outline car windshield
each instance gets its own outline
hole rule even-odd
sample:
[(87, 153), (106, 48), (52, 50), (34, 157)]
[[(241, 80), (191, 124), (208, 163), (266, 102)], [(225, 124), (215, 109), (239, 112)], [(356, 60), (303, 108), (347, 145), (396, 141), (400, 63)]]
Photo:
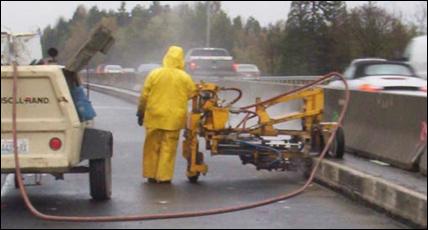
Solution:
[(226, 50), (217, 49), (215, 50), (207, 50), (201, 49), (199, 50), (194, 50), (191, 52), (191, 56), (203, 56), (201, 57), (210, 56), (215, 56), (219, 57), (226, 56), (230, 56)]
[(356, 69), (355, 65), (352, 65), (346, 69), (344, 73), (344, 77), (348, 79), (352, 79)]
[(410, 76), (414, 76), (413, 71), (408, 67), (404, 65), (396, 64), (372, 64), (374, 65), (369, 65), (365, 67), (364, 73), (366, 76), (387, 75), (395, 75)]

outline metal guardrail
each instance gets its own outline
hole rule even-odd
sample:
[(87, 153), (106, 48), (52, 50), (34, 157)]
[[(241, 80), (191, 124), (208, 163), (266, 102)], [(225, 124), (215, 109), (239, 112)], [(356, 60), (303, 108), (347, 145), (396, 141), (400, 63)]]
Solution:
[[(271, 83), (289, 85), (295, 85), (295, 86), (307, 84), (319, 78), (319, 76), (274, 76), (276, 77), (268, 76), (264, 76), (260, 78), (244, 77), (205, 77), (193, 76), (193, 80), (196, 82), (204, 81), (207, 82), (219, 82), (230, 81), (247, 82), (251, 82), (254, 84), (262, 84)], [(136, 90), (138, 91), (144, 83), (146, 76), (136, 73), (127, 73), (125, 74), (83, 74), (83, 78), (87, 81), (91, 83), (99, 84), (103, 84), (120, 88)], [(327, 84), (328, 82), (324, 83)]]
[[(194, 79), (197, 80), (213, 81), (228, 80), (248, 81), (251, 82), (268, 82), (285, 84), (298, 85), (302, 85), (310, 83), (318, 79), (321, 76), (263, 76), (259, 78), (253, 77), (199, 77), (195, 76)], [(327, 84), (328, 82), (324, 83)]]
[[(258, 78), (254, 77), (241, 77), (237, 76), (225, 77), (209, 76), (211, 77), (203, 76), (191, 76), (197, 80), (211, 80), (215, 81), (224, 80), (235, 80), (246, 81), (269, 82), (287, 83), (292, 82), (308, 82), (313, 81), (319, 78), (321, 76), (262, 76)], [(138, 79), (140, 83), (144, 83), (143, 82), (146, 76), (142, 74), (138, 73), (133, 73), (111, 74), (101, 74), (89, 73), (89, 76), (94, 77), (110, 77), (114, 76), (119, 77), (130, 77)], [(83, 78), (84, 77), (88, 76), (87, 72), (82, 74)]]
[[(304, 85), (312, 82), (320, 78), (320, 76), (279, 76), (273, 77), (268, 76), (264, 77), (260, 77), (262, 78), (258, 81), (267, 82), (272, 82), (288, 84), (297, 85)], [(323, 84), (325, 85), (329, 83), (331, 81), (327, 81)]]

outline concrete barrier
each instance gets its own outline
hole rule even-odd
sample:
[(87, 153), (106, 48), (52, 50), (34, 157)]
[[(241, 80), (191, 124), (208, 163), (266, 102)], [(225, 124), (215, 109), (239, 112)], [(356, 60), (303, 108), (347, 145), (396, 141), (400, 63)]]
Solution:
[(421, 173), (426, 176), (427, 176), (427, 149), (425, 149), (425, 152), (421, 159), (420, 165)]
[(123, 100), (133, 104), (138, 104), (140, 93), (131, 90), (116, 88), (111, 86), (101, 85), (100, 85), (92, 83), (90, 85), (90, 89), (95, 91), (98, 92), (112, 96)]
[[(383, 161), (406, 170), (416, 170), (419, 166), (419, 160), (426, 143), (421, 137), (424, 121), (426, 124), (427, 112), (427, 98), (423, 97), (378, 93), (370, 93), (357, 91), (353, 91), (348, 112), (344, 124), (347, 148), (357, 154), (377, 160)], [(327, 119), (335, 119), (341, 107), (343, 95), (343, 91), (330, 89), (326, 89), (326, 115)]]
[(427, 225), (427, 195), (423, 194), (385, 180), (377, 176), (374, 176), (366, 172), (360, 171), (343, 165), (339, 162), (325, 160), (321, 162), (320, 168), (317, 172), (316, 176), (316, 180), (321, 183), (338, 190), (358, 200), (361, 200), (371, 205), (381, 209), (394, 216), (411, 223), (417, 225), (417, 227), (426, 229)]

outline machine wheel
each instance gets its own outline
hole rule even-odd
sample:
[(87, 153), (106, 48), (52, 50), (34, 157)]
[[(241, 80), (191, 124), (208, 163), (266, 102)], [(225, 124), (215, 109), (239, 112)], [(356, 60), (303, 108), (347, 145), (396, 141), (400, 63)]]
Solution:
[[(196, 156), (196, 163), (199, 164), (203, 164), (204, 162), (204, 157), (203, 153), (199, 152), (198, 152)], [(200, 177), (200, 173), (198, 173), (194, 176), (188, 177), (190, 183), (194, 184), (198, 183), (199, 177)]]
[(199, 183), (198, 182), (200, 176), (199, 172), (196, 176), (188, 177), (189, 182), (193, 184)]
[(112, 189), (112, 175), (111, 158), (104, 159), (90, 160), (89, 172), (90, 180), (90, 190), (91, 196), (94, 200), (99, 201), (103, 201), (111, 199)]
[(336, 136), (334, 141), (328, 152), (328, 157), (338, 159), (343, 159), (345, 152), (345, 136), (344, 131), (342, 127), (339, 127), (337, 130)]

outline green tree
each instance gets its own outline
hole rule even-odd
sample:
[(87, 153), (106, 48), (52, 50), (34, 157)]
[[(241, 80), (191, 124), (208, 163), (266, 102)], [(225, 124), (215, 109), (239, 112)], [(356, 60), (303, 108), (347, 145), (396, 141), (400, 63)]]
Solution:
[[(286, 23), (282, 21), (264, 27), (254, 18), (249, 18), (245, 21), (239, 16), (232, 19), (221, 7), (221, 1), (211, 1), (212, 13), (211, 42), (213, 46), (229, 49), (238, 63), (257, 64), (264, 74), (285, 75), (309, 75), (322, 74), (332, 71), (341, 71), (354, 58), (374, 56), (388, 58), (399, 57), (409, 39), (420, 32), (421, 25), (414, 26), (406, 24), (403, 19), (378, 8), (373, 2), (347, 11), (345, 1), (293, 1)], [(116, 32), (116, 44), (107, 56), (97, 56), (92, 63), (94, 65), (111, 63), (120, 64), (126, 67), (138, 67), (141, 63), (160, 62), (167, 47), (176, 44), (188, 49), (205, 45), (207, 22), (207, 2), (182, 3), (171, 7), (159, 1), (153, 1), (147, 8), (137, 5), (129, 12), (126, 8), (126, 3), (122, 2), (117, 10), (101, 11), (95, 6), (86, 11), (85, 7), (79, 6), (70, 19), (60, 18), (55, 25), (46, 27), (43, 31), (42, 43), (44, 51), (53, 46), (60, 51), (61, 60), (66, 60), (78, 47), (99, 22), (108, 23)]]
[(89, 28), (93, 28), (93, 26), (94, 26), (101, 21), (101, 20), (105, 15), (99, 10), (97, 6), (94, 6), (89, 10), (87, 18), (87, 25)]
[(123, 27), (127, 26), (130, 22), (130, 18), (129, 14), (126, 9), (126, 2), (121, 2), (120, 8), (118, 10), (117, 17), (117, 21), (119, 26)]
[(353, 57), (371, 57), (394, 58), (401, 56), (408, 42), (416, 33), (416, 28), (407, 26), (403, 24), (401, 19), (372, 3), (370, 3), (354, 9), (350, 12), (350, 26), (349, 28), (352, 36), (351, 45), (352, 49), (351, 51)]
[[(281, 71), (288, 75), (295, 75), (322, 74), (336, 68), (340, 65), (343, 65), (336, 60), (347, 56), (339, 52), (347, 52), (338, 47), (338, 36), (343, 28), (343, 22), (346, 21), (346, 4), (342, 1), (293, 1), (291, 7), (286, 26), (286, 35), (284, 38), (284, 44)], [(346, 40), (340, 41), (345, 42)]]

